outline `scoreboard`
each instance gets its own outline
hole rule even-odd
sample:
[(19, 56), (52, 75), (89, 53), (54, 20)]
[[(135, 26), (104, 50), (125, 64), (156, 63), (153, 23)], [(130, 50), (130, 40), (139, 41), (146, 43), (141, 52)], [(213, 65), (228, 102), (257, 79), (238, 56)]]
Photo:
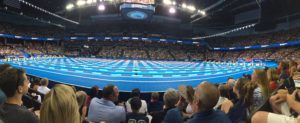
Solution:
[(136, 20), (147, 20), (151, 19), (151, 18), (155, 11), (155, 5), (154, 7), (155, 1), (156, 0), (123, 0), (123, 2), (120, 6), (121, 13), (123, 18), (125, 19)]
[(151, 4), (155, 4), (155, 0), (123, 0), (124, 3), (130, 3), (143, 4), (149, 4), (147, 5)]

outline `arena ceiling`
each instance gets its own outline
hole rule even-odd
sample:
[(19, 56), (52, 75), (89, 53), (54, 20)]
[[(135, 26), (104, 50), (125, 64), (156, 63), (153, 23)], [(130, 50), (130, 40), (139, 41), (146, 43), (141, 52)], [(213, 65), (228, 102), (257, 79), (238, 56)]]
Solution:
[[(178, 8), (176, 14), (170, 14), (169, 11), (170, 6), (164, 5), (163, 0), (155, 0), (155, 11), (154, 16), (157, 16), (151, 20), (152, 23), (159, 22), (165, 23), (171, 22), (185, 24), (200, 24), (206, 21), (213, 19), (218, 19), (223, 18), (222, 21), (231, 17), (232, 10), (239, 6), (243, 5), (247, 7), (255, 8), (257, 6), (255, 0), (174, 0), (178, 6), (182, 4), (192, 5), (197, 9), (195, 11), (191, 11), (185, 10)], [(97, 11), (97, 6), (85, 7), (74, 9), (70, 11), (66, 10), (66, 6), (70, 3), (74, 3), (76, 6), (76, 0), (24, 0), (48, 11), (59, 15), (66, 18), (79, 22), (89, 22), (93, 20), (97, 17), (99, 18), (98, 21), (105, 20), (111, 21), (115, 20), (119, 20), (121, 19), (113, 18), (120, 13), (119, 3), (117, 1), (113, 4), (106, 4), (106, 10), (102, 12)], [(57, 21), (51, 16), (38, 11), (30, 6), (24, 5), (22, 4), (20, 8), (22, 8), (16, 12), (23, 12), (24, 15), (28, 15), (37, 18), (49, 19), (51, 21)], [(197, 14), (197, 10), (206, 10), (206, 15)], [(253, 4), (247, 4), (248, 3), (255, 3)], [(99, 2), (95, 3), (99, 5)], [(194, 15), (197, 16), (190, 17)], [(194, 21), (198, 19), (198, 21)], [(124, 20), (120, 21), (124, 22)], [(218, 4), (215, 6), (213, 5)], [(111, 0), (109, 1), (115, 1)], [(226, 18), (223, 17), (226, 16)]]
[[(145, 33), (152, 32), (171, 33), (176, 35), (195, 36), (194, 32), (195, 28), (220, 27), (226, 27), (234, 25), (234, 16), (237, 14), (248, 11), (258, 9), (261, 1), (262, 2), (267, 0), (170, 0), (176, 2), (176, 14), (170, 14), (169, 10), (170, 6), (164, 4), (164, 0), (155, 0), (155, 12), (150, 20), (145, 21), (125, 20), (120, 16), (120, 2), (114, 2), (120, 0), (98, 0), (95, 6), (80, 7), (67, 11), (66, 6), (72, 2), (76, 7), (77, 0), (24, 0), (30, 3), (64, 18), (81, 23), (77, 24), (71, 23), (62, 19), (38, 10), (32, 6), (24, 5), (22, 2), (19, 9), (9, 7), (5, 9), (6, 5), (1, 2), (1, 12), (14, 11), (15, 13), (31, 17), (37, 20), (41, 20), (53, 24), (57, 24), (72, 29), (80, 27), (80, 29), (93, 32), (94, 31), (98, 32), (110, 30), (108, 31), (129, 31), (133, 30)], [(99, 1), (110, 1), (110, 3), (104, 3), (106, 8), (105, 11), (98, 11)], [(182, 9), (183, 4), (191, 5), (195, 7), (195, 11), (190, 11)], [(282, 4), (274, 2), (274, 9)], [(201, 10), (205, 11), (205, 15), (197, 13)], [(298, 0), (286, 0), (289, 1), (300, 1)], [(279, 0), (272, 0), (274, 1), (281, 1)], [(257, 19), (252, 21), (258, 21)]]

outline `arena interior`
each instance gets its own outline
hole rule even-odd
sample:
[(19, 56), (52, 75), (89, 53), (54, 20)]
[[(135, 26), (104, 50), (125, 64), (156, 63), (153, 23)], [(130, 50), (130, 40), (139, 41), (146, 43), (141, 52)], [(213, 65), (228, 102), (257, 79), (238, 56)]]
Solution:
[(300, 0), (295, 0), (0, 0), (0, 123), (300, 123)]

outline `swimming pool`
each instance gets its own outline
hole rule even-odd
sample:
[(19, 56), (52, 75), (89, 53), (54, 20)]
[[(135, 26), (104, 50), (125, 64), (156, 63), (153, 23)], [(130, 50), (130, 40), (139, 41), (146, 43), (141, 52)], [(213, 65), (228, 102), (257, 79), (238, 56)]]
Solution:
[(161, 61), (139, 60), (106, 59), (88, 58), (42, 58), (44, 59), (32, 60), (25, 60), (2, 62), (3, 63), (8, 63), (16, 67), (21, 67), (27, 70), (27, 74), (40, 77), (45, 77), (53, 81), (83, 87), (89, 88), (97, 84), (101, 88), (108, 84), (113, 84), (118, 86), (120, 91), (124, 91), (125, 92), (130, 91), (134, 88), (140, 88), (142, 92), (164, 91), (169, 88), (176, 88), (180, 85), (190, 85), (194, 87), (203, 81), (208, 81), (214, 83), (224, 83), (229, 77), (238, 78), (245, 74), (249, 74), (256, 68), (263, 68), (264, 66), (273, 67), (278, 65), (274, 62), (252, 63), (241, 63), (237, 64), (221, 62), (195, 62), (173, 61)]

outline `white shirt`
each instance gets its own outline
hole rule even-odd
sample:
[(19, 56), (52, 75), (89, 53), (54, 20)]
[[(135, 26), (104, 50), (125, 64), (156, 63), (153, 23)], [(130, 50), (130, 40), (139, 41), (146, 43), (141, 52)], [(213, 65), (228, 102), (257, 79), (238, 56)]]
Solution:
[(192, 114), (193, 112), (190, 102), (186, 108), (186, 113)]
[[(142, 104), (140, 109), (139, 112), (139, 113), (143, 113), (143, 114), (147, 113), (147, 104), (145, 100), (141, 100)], [(130, 98), (128, 101), (127, 100), (125, 106), (126, 104), (126, 111), (128, 112), (132, 112), (131, 106), (129, 102)]]
[(45, 95), (46, 94), (51, 90), (47, 87), (45, 86), (41, 86), (39, 87), (38, 88), (38, 92), (39, 92)]

